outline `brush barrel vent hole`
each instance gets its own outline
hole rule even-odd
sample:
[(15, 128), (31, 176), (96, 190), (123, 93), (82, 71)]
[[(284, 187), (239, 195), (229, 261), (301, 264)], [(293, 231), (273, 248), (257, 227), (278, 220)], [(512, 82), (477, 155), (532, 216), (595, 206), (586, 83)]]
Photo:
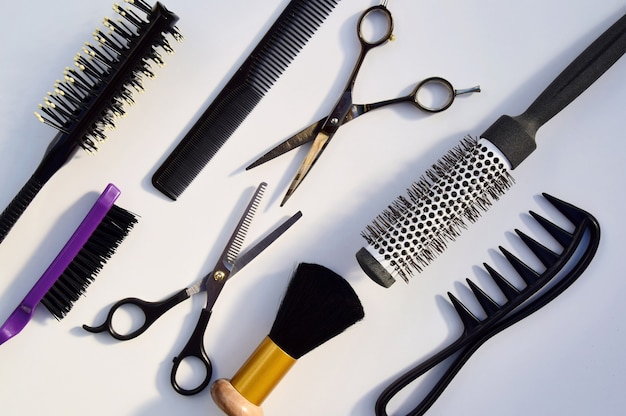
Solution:
[(146, 320), (145, 314), (138, 306), (131, 304), (123, 304), (116, 310), (111, 319), (111, 326), (119, 335), (126, 336), (138, 330), (145, 324)]

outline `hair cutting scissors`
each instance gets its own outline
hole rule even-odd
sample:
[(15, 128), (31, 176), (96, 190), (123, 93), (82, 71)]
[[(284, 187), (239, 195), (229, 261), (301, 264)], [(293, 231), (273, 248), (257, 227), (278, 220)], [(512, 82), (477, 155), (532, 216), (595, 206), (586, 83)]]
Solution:
[[(283, 206), (309, 172), (339, 128), (344, 124), (368, 112), (385, 106), (402, 102), (410, 102), (423, 111), (434, 113), (446, 110), (453, 102), (457, 95), (481, 91), (479, 86), (461, 90), (457, 90), (446, 80), (440, 77), (431, 77), (417, 84), (412, 93), (406, 96), (368, 104), (353, 104), (352, 99), (352, 91), (360, 68), (368, 52), (372, 49), (385, 43), (392, 37), (393, 27), (393, 18), (386, 6), (388, 0), (383, 0), (380, 4), (369, 8), (362, 13), (358, 20), (356, 28), (358, 39), (360, 43), (360, 52), (343, 92), (328, 116), (312, 124), (278, 145), (246, 168), (247, 170), (253, 168), (308, 142), (314, 142), (295, 175), (280, 206)], [(374, 15), (381, 15), (385, 23), (385, 29), (379, 36), (369, 36), (365, 34), (365, 25), (367, 20), (372, 19)], [(427, 103), (421, 94), (432, 87), (443, 87), (446, 96), (442, 101), (435, 104)]]
[[(212, 374), (212, 364), (205, 350), (203, 340), (205, 331), (215, 303), (224, 286), (228, 280), (258, 255), (297, 221), (303, 215), (299, 211), (284, 222), (244, 254), (239, 255), (246, 234), (266, 187), (266, 183), (260, 183), (239, 222), (212, 271), (190, 286), (161, 301), (155, 302), (150, 302), (135, 298), (126, 298), (119, 301), (111, 307), (104, 323), (98, 327), (82, 326), (86, 330), (94, 333), (107, 332), (113, 337), (119, 340), (130, 340), (145, 332), (154, 322), (166, 312), (183, 301), (199, 293), (206, 292), (207, 296), (206, 303), (202, 310), (194, 331), (178, 356), (174, 358), (170, 380), (173, 387), (178, 393), (185, 395), (192, 395), (200, 392), (209, 384)], [(197, 387), (189, 389), (182, 387), (177, 380), (177, 372), (180, 364), (187, 358), (198, 358), (205, 368), (205, 375), (203, 380)], [(120, 308), (129, 305), (136, 308), (143, 313), (144, 321), (139, 327), (128, 332), (118, 331), (113, 327), (114, 316)]]

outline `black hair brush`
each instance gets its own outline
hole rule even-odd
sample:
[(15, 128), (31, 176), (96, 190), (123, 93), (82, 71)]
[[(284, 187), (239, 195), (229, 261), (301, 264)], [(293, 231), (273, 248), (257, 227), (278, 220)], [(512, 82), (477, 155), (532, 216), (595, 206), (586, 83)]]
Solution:
[(133, 91), (143, 91), (143, 79), (154, 77), (151, 64), (163, 65), (159, 49), (169, 53), (174, 52), (167, 39), (168, 35), (178, 40), (182, 38), (175, 26), (179, 18), (157, 2), (154, 8), (142, 0), (127, 0), (133, 7), (122, 9), (117, 3), (113, 7), (120, 17), (117, 21), (105, 17), (104, 23), (108, 29), (108, 34), (96, 28), (94, 35), (97, 45), (87, 43), (75, 58), (75, 68), (66, 68), (63, 81), (57, 81), (52, 93), (48, 95), (35, 114), (43, 122), (58, 130), (34, 173), (14, 198), (0, 215), (0, 242), (2, 242), (11, 229), (44, 185), (81, 147), (90, 153), (96, 151), (98, 143), (106, 139), (105, 130), (115, 127), (115, 119), (125, 114), (125, 105), (133, 103)]
[(357, 260), (367, 275), (380, 285), (387, 287), (394, 283), (397, 275), (405, 280), (426, 266), (445, 249), (447, 242), (453, 240), (466, 225), (466, 221), (474, 222), (496, 200), (508, 190), (514, 181), (508, 170), (513, 170), (536, 148), (535, 135), (538, 129), (582, 93), (619, 59), (626, 51), (626, 14), (610, 27), (574, 60), (541, 94), (523, 114), (514, 117), (502, 116), (483, 133), (480, 140), (469, 138), (443, 158), (408, 190), (408, 197), (401, 196), (381, 214), (361, 233), (368, 244), (356, 253)]
[(343, 278), (325, 267), (314, 264), (300, 263), (288, 287), (269, 335), (262, 342), (230, 381), (224, 379), (216, 380), (211, 389), (211, 393), (217, 405), (228, 415), (263, 415), (260, 405), (296, 361), (304, 355), (339, 334), (364, 317), (363, 308), (355, 292)]

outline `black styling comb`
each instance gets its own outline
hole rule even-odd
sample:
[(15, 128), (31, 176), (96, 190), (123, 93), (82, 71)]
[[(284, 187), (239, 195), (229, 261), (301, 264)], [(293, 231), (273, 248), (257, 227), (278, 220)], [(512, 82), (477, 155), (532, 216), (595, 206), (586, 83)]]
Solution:
[(357, 252), (356, 257), (364, 272), (376, 282), (386, 287), (394, 283), (396, 275), (407, 281), (415, 272), (419, 272), (445, 250), (447, 243), (455, 239), (469, 223), (472, 223), (510, 188), (514, 181), (509, 171), (514, 169), (536, 149), (535, 137), (537, 130), (563, 109), (590, 86), (626, 52), (626, 14), (606, 30), (566, 67), (523, 113), (514, 117), (503, 115), (484, 132), (479, 140), (468, 138), (442, 158), (414, 184), (406, 196), (400, 196), (363, 231), (362, 235), (368, 244)]
[[(375, 405), (375, 412), (377, 416), (387, 415), (386, 408), (394, 396), (418, 378), (454, 354), (458, 354), (416, 408), (406, 414), (413, 416), (424, 414), (438, 398), (465, 363), (482, 344), (493, 336), (543, 307), (569, 287), (585, 270), (595, 255), (600, 241), (600, 227), (598, 221), (590, 214), (570, 204), (544, 193), (543, 196), (575, 226), (574, 232), (569, 232), (531, 211), (530, 215), (564, 248), (559, 254), (554, 252), (520, 231), (515, 230), (522, 241), (533, 253), (546, 268), (542, 273), (538, 273), (501, 246), (500, 249), (504, 256), (523, 280), (526, 286), (522, 289), (517, 288), (504, 278), (492, 267), (485, 263), (484, 267), (507, 300), (501, 305), (497, 303), (475, 284), (467, 279), (468, 285), (486, 314), (486, 318), (480, 320), (452, 294), (447, 293), (464, 326), (461, 336), (451, 344), (399, 377), (382, 392)], [(563, 271), (567, 264), (567, 272)]]
[(152, 180), (154, 187), (172, 200), (176, 200), (184, 191), (252, 111), (334, 8), (339, 0), (292, 0), (241, 66), (172, 152), (153, 175)]
[(105, 18), (104, 23), (108, 31), (95, 30), (94, 35), (96, 45), (86, 43), (82, 50), (75, 58), (75, 68), (66, 68), (63, 80), (56, 83), (53, 92), (48, 94), (36, 115), (43, 122), (59, 130), (48, 147), (39, 165), (32, 176), (0, 215), (0, 242), (3, 240), (44, 185), (81, 147), (89, 152), (96, 152), (98, 143), (105, 139), (105, 131), (115, 127), (116, 119), (125, 114), (125, 105), (133, 103), (133, 93), (143, 91), (143, 79), (155, 77), (151, 64), (164, 65), (159, 51), (174, 52), (166, 37), (170, 36), (180, 41), (182, 37), (175, 26), (179, 18), (157, 2), (153, 8), (142, 0), (130, 0), (132, 7), (122, 8), (116, 3), (113, 8), (121, 18), (117, 20)]

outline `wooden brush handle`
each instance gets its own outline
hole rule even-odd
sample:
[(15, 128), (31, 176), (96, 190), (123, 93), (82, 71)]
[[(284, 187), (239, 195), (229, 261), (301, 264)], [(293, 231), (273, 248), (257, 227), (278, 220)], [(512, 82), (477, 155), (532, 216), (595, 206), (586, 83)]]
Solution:
[(229, 416), (263, 416), (263, 412), (262, 408), (250, 402), (237, 391), (227, 379), (219, 379), (215, 381), (211, 387), (211, 394), (216, 405)]

